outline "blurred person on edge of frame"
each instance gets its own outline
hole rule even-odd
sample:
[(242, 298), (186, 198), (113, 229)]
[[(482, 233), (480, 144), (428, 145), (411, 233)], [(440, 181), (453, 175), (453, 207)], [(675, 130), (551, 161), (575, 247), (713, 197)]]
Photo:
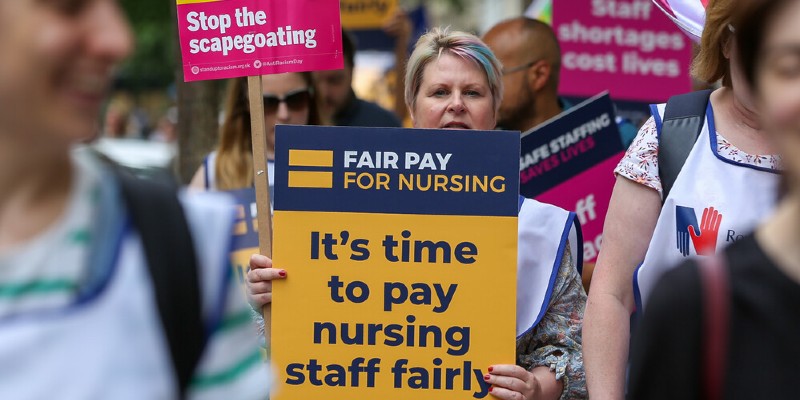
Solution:
[(739, 68), (751, 88), (754, 102), (759, 112), (761, 126), (781, 157), (784, 172), (779, 203), (773, 213), (751, 233), (745, 234), (713, 259), (692, 261), (666, 273), (656, 286), (633, 341), (629, 393), (631, 399), (704, 399), (727, 398), (781, 399), (797, 397), (797, 372), (800, 368), (800, 319), (794, 317), (800, 307), (800, 148), (800, 23), (800, 0), (754, 0), (748, 3), (737, 5), (739, 16), (731, 25), (735, 31)]
[(631, 313), (646, 311), (648, 298), (659, 277), (684, 259), (713, 254), (753, 228), (773, 211), (775, 203), (775, 188), (779, 182), (778, 159), (762, 128), (756, 105), (737, 63), (740, 57), (732, 24), (735, 13), (740, 4), (731, 0), (710, 0), (706, 10), (706, 19), (698, 55), (694, 59), (693, 72), (699, 79), (711, 82), (721, 79), (723, 86), (711, 93), (702, 130), (665, 199), (659, 169), (659, 133), (665, 105), (656, 106), (653, 116), (644, 125), (616, 169), (616, 181), (603, 231), (603, 245), (597, 260), (587, 304), (584, 325), (584, 359), (590, 396), (600, 399), (623, 399), (631, 328)]
[[(163, 189), (172, 198), (152, 197), (153, 213), (175, 212), (183, 221), (166, 218), (163, 232), (184, 231), (188, 237), (179, 243), (195, 251), (192, 259), (180, 258), (175, 266), (195, 273), (181, 277), (197, 291), (175, 290), (171, 304), (181, 311), (194, 306), (198, 315), (185, 315), (180, 324), (206, 327), (182, 338), (182, 343), (199, 343), (200, 350), (189, 369), (182, 368), (162, 312), (163, 281), (148, 266), (152, 254), (143, 247), (157, 231), (140, 229), (141, 218), (133, 213), (128, 181), (155, 193), (155, 186), (118, 172), (81, 143), (95, 134), (101, 107), (111, 86), (116, 65), (133, 51), (133, 36), (126, 18), (116, 0), (43, 1), (39, 0), (0, 0), (0, 125), (0, 347), (0, 399), (38, 399), (54, 397), (69, 399), (174, 399), (185, 394), (194, 399), (264, 399), (268, 391), (268, 373), (260, 355), (254, 326), (248, 321), (226, 323), (250, 310), (230, 276), (226, 247), (233, 220), (231, 200), (219, 194), (180, 197)], [(161, 238), (173, 245), (176, 237)]]

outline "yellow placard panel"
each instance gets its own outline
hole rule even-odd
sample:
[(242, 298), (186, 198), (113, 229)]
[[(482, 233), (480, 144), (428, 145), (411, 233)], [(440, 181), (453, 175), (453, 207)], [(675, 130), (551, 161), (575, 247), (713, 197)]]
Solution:
[(327, 150), (303, 150), (291, 149), (289, 152), (289, 166), (325, 167), (333, 167), (333, 151)]
[(398, 6), (398, 0), (340, 0), (341, 22), (343, 27), (347, 29), (377, 29), (382, 27)]
[(288, 279), (273, 282), (272, 345), (274, 358), (276, 390), (271, 395), (272, 400), (314, 399), (451, 399), (488, 398), (488, 386), (482, 379), (489, 365), (515, 363), (515, 326), (517, 219), (512, 217), (418, 215), (365, 213), (276, 211), (273, 219), (276, 230), (274, 260), (288, 271)]
[(289, 171), (288, 180), (288, 186), (292, 188), (331, 188), (333, 184), (333, 176), (332, 172), (322, 171)]

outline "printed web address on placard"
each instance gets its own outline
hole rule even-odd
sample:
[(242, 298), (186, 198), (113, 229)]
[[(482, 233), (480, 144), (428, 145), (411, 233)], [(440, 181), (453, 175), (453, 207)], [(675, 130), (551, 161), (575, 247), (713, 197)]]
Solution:
[(207, 67), (198, 67), (196, 66), (192, 67), (192, 72), (195, 74), (202, 72), (213, 72), (229, 70), (250, 68), (252, 64), (248, 63), (243, 64), (227, 65)]
[(245, 69), (253, 67), (258, 68), (265, 66), (294, 65), (303, 63), (303, 59), (292, 59), (290, 60), (273, 60), (264, 62), (257, 60), (252, 63), (248, 63), (228, 65), (205, 67), (200, 67), (196, 66), (192, 67), (192, 72), (195, 74), (202, 72), (214, 72), (238, 69)]

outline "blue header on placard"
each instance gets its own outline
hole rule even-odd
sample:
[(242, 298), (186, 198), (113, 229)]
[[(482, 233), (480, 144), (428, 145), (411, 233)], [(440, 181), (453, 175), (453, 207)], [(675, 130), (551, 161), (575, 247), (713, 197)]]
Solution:
[(613, 106), (608, 94), (597, 96), (569, 109), (552, 120), (523, 134), (521, 142), (521, 150), (519, 171), (521, 180), (520, 192), (524, 197), (533, 198), (562, 183), (593, 166), (624, 150), (615, 118)]
[(519, 163), (520, 137), (517, 131), (475, 131), (420, 129), (295, 126), (276, 126), (275, 211), (314, 211), (449, 215), (516, 216), (519, 187)]

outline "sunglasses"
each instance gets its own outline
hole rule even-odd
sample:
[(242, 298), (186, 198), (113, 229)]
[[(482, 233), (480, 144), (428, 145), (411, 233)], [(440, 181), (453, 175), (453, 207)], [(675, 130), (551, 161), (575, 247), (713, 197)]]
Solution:
[(308, 106), (311, 95), (311, 92), (309, 88), (303, 88), (288, 92), (285, 96), (280, 97), (272, 94), (264, 94), (263, 99), (264, 111), (267, 113), (276, 113), (280, 103), (285, 103), (287, 107), (290, 111), (300, 111), (304, 109)]

